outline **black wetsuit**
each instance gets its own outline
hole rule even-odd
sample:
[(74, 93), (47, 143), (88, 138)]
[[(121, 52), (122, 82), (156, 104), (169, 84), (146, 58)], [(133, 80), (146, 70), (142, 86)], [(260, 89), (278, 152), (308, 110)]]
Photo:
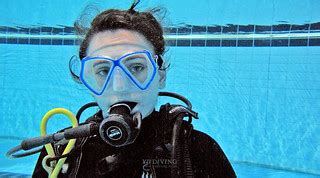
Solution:
[[(68, 157), (65, 164), (68, 164), (68, 169), (61, 170), (58, 177), (87, 177), (91, 178), (100, 177), (120, 177), (122, 178), (145, 177), (152, 175), (152, 177), (171, 177), (171, 168), (177, 165), (177, 161), (170, 159), (171, 140), (173, 124), (166, 121), (167, 113), (163, 106), (159, 113), (155, 111), (152, 114), (143, 120), (140, 134), (133, 144), (119, 148), (112, 147), (106, 143), (98, 136), (82, 139), (78, 139), (76, 143), (77, 147)], [(195, 130), (191, 130), (190, 135), (187, 140), (189, 144), (189, 149), (193, 173), (197, 177), (231, 178), (236, 177), (235, 173), (229, 161), (216, 141), (204, 133)], [(40, 155), (32, 177), (47, 177), (48, 175), (41, 165), (41, 162), (46, 153), (44, 148)], [(89, 122), (101, 117), (101, 112), (98, 113), (86, 121)], [(187, 127), (187, 122), (183, 122), (182, 129)], [(63, 146), (62, 146), (55, 151), (63, 152)]]

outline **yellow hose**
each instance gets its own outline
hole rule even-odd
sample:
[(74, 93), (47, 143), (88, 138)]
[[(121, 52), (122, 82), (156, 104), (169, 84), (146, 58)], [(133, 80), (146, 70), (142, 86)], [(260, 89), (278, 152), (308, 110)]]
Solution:
[[(76, 118), (69, 110), (62, 108), (56, 108), (47, 112), (42, 119), (40, 127), (41, 136), (42, 136), (46, 135), (47, 123), (50, 117), (51, 117), (56, 114), (63, 114), (67, 116), (71, 121), (72, 125), (73, 128), (78, 126), (78, 122)], [(43, 160), (42, 164), (45, 170), (47, 171), (50, 178), (56, 178), (58, 175), (66, 159), (67, 158), (61, 158), (56, 165), (53, 170), (49, 167), (46, 165), (46, 161), (44, 161), (50, 157), (54, 157), (55, 155), (52, 145), (50, 143), (45, 145), (48, 155), (47, 155), (46, 159)], [(74, 145), (76, 141), (76, 139), (70, 139), (62, 155), (64, 155), (70, 152)]]

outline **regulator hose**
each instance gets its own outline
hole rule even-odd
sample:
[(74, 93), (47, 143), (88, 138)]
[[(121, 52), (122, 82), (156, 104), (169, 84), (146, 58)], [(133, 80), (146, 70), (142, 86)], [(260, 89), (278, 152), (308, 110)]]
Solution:
[[(47, 135), (47, 131), (46, 130), (48, 121), (53, 115), (58, 114), (63, 114), (67, 116), (70, 120), (73, 128), (77, 127), (78, 125), (77, 119), (75, 117), (69, 110), (62, 108), (56, 108), (47, 112), (43, 118), (40, 125), (40, 132), (41, 136), (45, 136)], [(54, 167), (54, 168), (47, 166), (46, 161), (47, 159), (51, 157), (55, 157), (55, 153), (53, 148), (51, 144), (49, 143), (45, 145), (45, 148), (48, 154), (42, 161), (42, 165), (45, 170), (47, 171), (50, 178), (56, 178), (58, 175), (66, 159), (66, 158), (60, 158)], [(74, 146), (76, 141), (75, 139), (70, 139), (65, 149), (62, 154), (62, 155), (67, 154), (71, 151)]]
[[(187, 133), (183, 133), (183, 137), (181, 138), (180, 133), (182, 131), (184, 132), (185, 130), (181, 130), (181, 126), (183, 121), (183, 117), (185, 116), (185, 113), (182, 113), (178, 115), (174, 124), (172, 138), (172, 144), (171, 159), (173, 160), (177, 160), (177, 166), (173, 166), (171, 169), (171, 177), (184, 177), (193, 178), (194, 176), (190, 155), (188, 141), (188, 135)], [(183, 140), (182, 144), (180, 139), (183, 139)]]
[(84, 110), (85, 110), (91, 107), (97, 106), (99, 105), (95, 102), (91, 102), (89, 103), (88, 103), (82, 106), (78, 111), (76, 115), (76, 118), (79, 124), (80, 117)]
[(195, 177), (192, 166), (192, 162), (191, 161), (188, 141), (187, 135), (185, 135), (184, 140), (182, 147), (183, 151), (183, 166), (184, 164), (183, 171), (184, 177)]
[(184, 102), (191, 111), (192, 109), (192, 105), (190, 101), (188, 99), (181, 95), (171, 92), (159, 92), (159, 94), (157, 95), (162, 96), (167, 96), (175, 98), (180, 100)]
[(181, 170), (179, 169), (181, 166), (181, 153), (180, 149), (179, 140), (180, 130), (184, 114), (179, 114), (178, 117), (177, 117), (173, 127), (172, 140), (172, 144), (171, 159), (173, 160), (177, 160), (177, 166), (173, 166), (171, 170), (171, 177), (180, 177), (181, 175)]

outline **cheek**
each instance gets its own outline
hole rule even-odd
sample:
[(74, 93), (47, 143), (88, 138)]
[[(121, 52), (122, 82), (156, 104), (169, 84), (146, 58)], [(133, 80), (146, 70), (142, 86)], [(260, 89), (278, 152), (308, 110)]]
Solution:
[(153, 97), (157, 97), (159, 90), (159, 74), (157, 73), (154, 79), (147, 90), (143, 93), (144, 95)]
[(157, 72), (154, 79), (153, 80), (150, 85), (148, 89), (146, 90), (158, 91), (159, 87), (159, 81), (160, 77), (158, 72)]

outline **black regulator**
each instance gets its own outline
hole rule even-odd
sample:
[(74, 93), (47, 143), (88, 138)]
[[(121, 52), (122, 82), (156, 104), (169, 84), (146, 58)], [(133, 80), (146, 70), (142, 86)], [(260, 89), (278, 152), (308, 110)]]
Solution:
[(107, 118), (103, 120), (100, 124), (99, 131), (100, 137), (106, 142), (111, 145), (115, 147), (119, 147), (127, 145), (133, 143), (139, 134), (141, 126), (142, 121), (142, 117), (140, 113), (138, 112), (132, 115), (130, 115), (131, 109), (126, 103), (120, 103), (112, 106), (109, 110), (109, 114)]

